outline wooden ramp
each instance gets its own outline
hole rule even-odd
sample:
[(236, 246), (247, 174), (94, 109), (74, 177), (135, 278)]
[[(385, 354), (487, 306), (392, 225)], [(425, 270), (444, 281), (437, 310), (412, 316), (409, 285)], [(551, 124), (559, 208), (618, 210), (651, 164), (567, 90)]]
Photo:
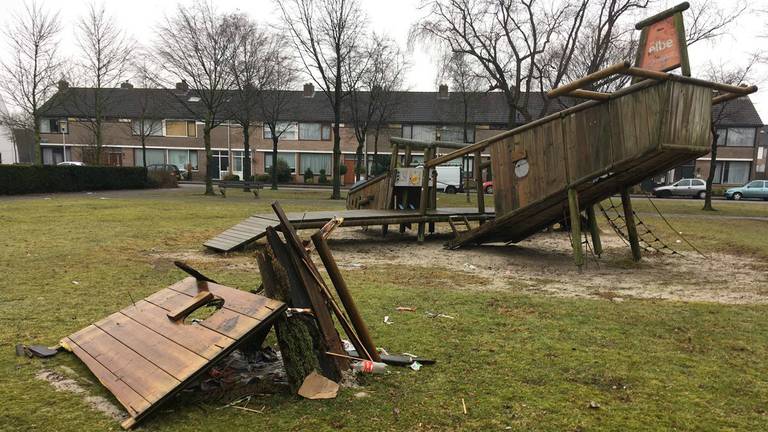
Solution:
[(194, 324), (186, 323), (182, 320), (173, 321), (168, 314), (192, 304), (198, 292), (198, 284), (194, 277), (189, 277), (95, 323), (63, 339), (61, 345), (76, 355), (125, 408), (131, 417), (123, 423), (123, 427), (130, 428), (155, 408), (184, 387), (220, 359), (228, 354), (250, 336), (267, 329), (271, 323), (286, 307), (284, 303), (251, 293), (213, 283), (206, 283), (210, 293), (224, 301), (223, 307), (204, 320)]
[[(368, 209), (287, 213), (289, 221), (297, 229), (313, 229), (320, 228), (333, 217), (343, 217), (342, 227), (388, 225), (415, 223), (446, 222), (453, 217), (465, 218), (469, 221), (485, 221), (490, 220), (494, 217), (493, 210), (480, 213), (474, 208), (441, 208), (434, 210), (428, 210), (425, 216), (414, 210), (388, 210)], [(252, 216), (204, 243), (207, 248), (221, 252), (230, 252), (241, 248), (263, 237), (268, 226), (279, 227), (280, 223), (274, 214), (262, 214)]]

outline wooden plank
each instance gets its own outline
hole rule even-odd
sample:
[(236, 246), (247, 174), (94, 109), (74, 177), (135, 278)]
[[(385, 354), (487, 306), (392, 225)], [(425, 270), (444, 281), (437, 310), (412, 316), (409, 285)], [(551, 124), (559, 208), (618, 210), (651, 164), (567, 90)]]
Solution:
[[(280, 307), (281, 302), (261, 296), (255, 296), (251, 293), (235, 289), (214, 283), (208, 283), (208, 288), (210, 293), (218, 297), (226, 298), (225, 302), (223, 307), (248, 316), (258, 319), (262, 319), (265, 315), (263, 309), (267, 309), (267, 313)], [(190, 283), (171, 285), (170, 289), (189, 296), (194, 296), (197, 292), (197, 286)], [(194, 280), (195, 278), (186, 278)]]
[(120, 378), (113, 373), (73, 341), (68, 338), (63, 338), (63, 345), (83, 361), (88, 368), (99, 381), (103, 385), (107, 388), (126, 409), (131, 416), (134, 416), (149, 408), (151, 403), (135, 391)]
[(149, 328), (154, 330), (188, 349), (209, 360), (219, 353), (227, 346), (234, 342), (234, 339), (198, 325), (189, 325), (168, 320), (165, 316), (166, 310), (144, 300), (140, 300), (133, 306), (123, 309), (122, 313)]
[(180, 382), (184, 380), (207, 363), (207, 359), (163, 336), (141, 324), (129, 317), (120, 313), (115, 313), (95, 323), (94, 326), (111, 336), (125, 346)]
[(174, 310), (167, 313), (167, 317), (173, 321), (176, 321), (183, 318), (188, 314), (194, 310), (209, 302), (213, 299), (213, 294), (208, 291), (200, 291), (188, 302), (187, 306), (180, 308)]
[(70, 336), (70, 340), (76, 344), (109, 370), (150, 403), (155, 403), (169, 391), (180, 383), (176, 378), (158, 368), (146, 359), (124, 345), (114, 338), (95, 326), (88, 326), (80, 332)]

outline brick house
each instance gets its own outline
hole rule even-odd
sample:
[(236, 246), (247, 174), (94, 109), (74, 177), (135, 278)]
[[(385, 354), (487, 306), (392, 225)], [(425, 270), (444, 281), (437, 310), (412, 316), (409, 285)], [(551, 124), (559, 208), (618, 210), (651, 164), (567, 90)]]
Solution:
[[(126, 83), (119, 88), (103, 90), (105, 105), (104, 114), (102, 163), (120, 166), (142, 165), (140, 138), (137, 133), (138, 119), (154, 117), (160, 120), (153, 123), (151, 136), (146, 139), (148, 164), (169, 163), (180, 167), (191, 165), (193, 178), (203, 178), (206, 170), (202, 122), (196, 121), (194, 92), (181, 87), (174, 90), (134, 88)], [(494, 135), (506, 128), (507, 108), (503, 94), (497, 92), (472, 94), (468, 99), (457, 93), (449, 92), (447, 86), (441, 86), (438, 92), (397, 92), (397, 108), (375, 144), (372, 133), (365, 142), (370, 161), (375, 148), (380, 153), (389, 153), (389, 136), (399, 136), (415, 139), (460, 142), (464, 140), (464, 124), (468, 125), (466, 133), (467, 142), (474, 142)], [(308, 84), (302, 90), (289, 92), (291, 101), (285, 119), (291, 125), (279, 141), (278, 157), (286, 161), (294, 173), (294, 181), (302, 181), (302, 174), (308, 166), (316, 175), (322, 167), (329, 174), (333, 144), (332, 129), (333, 114), (324, 95)], [(42, 150), (45, 163), (52, 164), (67, 160), (83, 160), (83, 152), (92, 148), (92, 136), (87, 119), (94, 115), (88, 101), (93, 99), (93, 89), (63, 86), (49, 102), (42, 124)], [(733, 135), (725, 134), (726, 147), (721, 153), (724, 162), (722, 175), (727, 180), (735, 177), (743, 167), (734, 163), (749, 158), (749, 180), (755, 175), (757, 153), (756, 140), (762, 123), (750, 101), (745, 97), (728, 105), (738, 107), (723, 125)], [(212, 131), (212, 146), (215, 170), (211, 177), (220, 178), (230, 172), (242, 175), (243, 153), (242, 128), (233, 122), (225, 122)], [(264, 173), (270, 168), (272, 143), (269, 133), (258, 122), (251, 130), (252, 174)], [(342, 161), (348, 168), (343, 180), (348, 185), (354, 181), (354, 166), (357, 143), (352, 124), (341, 123), (341, 141)], [(705, 175), (705, 159), (699, 159), (690, 170), (686, 165), (669, 173), (670, 180), (685, 175)], [(531, 94), (529, 105), (531, 113), (542, 112), (544, 100), (540, 93)], [(547, 114), (574, 103), (573, 99), (563, 98), (550, 103)], [(743, 137), (745, 129), (754, 130), (752, 147), (739, 147), (729, 144), (746, 142)], [(154, 108), (150, 114), (146, 102), (151, 101)], [(518, 115), (518, 122), (523, 123), (522, 117)], [(466, 167), (471, 169), (471, 159)]]

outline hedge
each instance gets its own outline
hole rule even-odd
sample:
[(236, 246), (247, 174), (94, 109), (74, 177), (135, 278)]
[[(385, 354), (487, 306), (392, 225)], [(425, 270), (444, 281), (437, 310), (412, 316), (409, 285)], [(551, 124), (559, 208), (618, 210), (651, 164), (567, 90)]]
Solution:
[(144, 167), (73, 166), (36, 166), (14, 165), (0, 165), (0, 195), (9, 195), (34, 193), (66, 192), (123, 189), (140, 189), (149, 187)]

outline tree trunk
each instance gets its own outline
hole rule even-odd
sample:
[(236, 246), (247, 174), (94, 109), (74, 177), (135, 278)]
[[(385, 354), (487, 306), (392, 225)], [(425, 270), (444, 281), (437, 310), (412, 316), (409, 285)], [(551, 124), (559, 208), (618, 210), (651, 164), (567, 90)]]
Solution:
[(213, 158), (213, 154), (211, 148), (211, 122), (206, 119), (204, 127), (204, 145), (206, 157), (206, 163), (205, 186), (205, 195), (214, 195), (212, 183), (212, 174), (214, 166)]
[(277, 153), (279, 138), (275, 135), (275, 131), (273, 129), (272, 134), (272, 140), (273, 144), (272, 153), (272, 159), (271, 174), (270, 174), (272, 186), (271, 187), (272, 190), (278, 190), (277, 167), (277, 162), (278, 158), (277, 157), (278, 153)]
[(355, 177), (355, 180), (358, 181), (360, 180), (363, 163), (363, 154), (364, 140), (358, 140), (358, 145), (356, 151)]
[[(321, 369), (317, 355), (319, 347), (317, 343), (320, 339), (319, 331), (312, 317), (304, 314), (294, 314), (289, 317), (284, 314), (275, 320), (274, 327), (289, 384), (293, 393), (297, 393), (305, 378), (314, 371)], [(257, 253), (256, 258), (260, 271), (264, 288), (264, 294), (268, 297), (279, 300), (291, 305), (288, 279), (284, 269), (277, 261), (271, 258), (271, 253)], [(271, 247), (265, 247), (271, 251)]]
[[(246, 123), (243, 127), (243, 145), (244, 149), (243, 168), (243, 181), (251, 181), (251, 167), (250, 144), (250, 131), (249, 129), (250, 125)], [(245, 187), (243, 192), (250, 192), (250, 188)]]
[(372, 165), (370, 168), (368, 168), (367, 174), (371, 176), (373, 168), (377, 162), (378, 152), (378, 144), (380, 129), (379, 131), (378, 125), (374, 132), (374, 152), (373, 156)]
[(339, 105), (337, 102), (335, 110), (335, 122), (333, 127), (334, 139), (332, 165), (332, 192), (331, 199), (341, 199), (340, 190), (340, 158), (341, 154), (340, 147), (340, 127), (339, 129), (340, 115)]
[(703, 210), (710, 211), (716, 210), (712, 206), (712, 187), (715, 175), (717, 154), (717, 143), (719, 135), (713, 122), (711, 129), (712, 134), (711, 155), (708, 177), (707, 176), (705, 199)]
[(34, 123), (33, 129), (34, 133), (33, 154), (32, 165), (43, 165), (43, 159), (41, 145), (40, 118), (34, 117)]
[(148, 172), (147, 168), (146, 149), (145, 140), (146, 142), (146, 135), (143, 130), (143, 126), (142, 125), (142, 130), (141, 141), (143, 166), (144, 168), (145, 182), (149, 180)]
[(509, 112), (508, 114), (507, 129), (510, 130), (515, 128), (516, 126), (516, 109), (514, 103), (510, 102), (508, 102), (508, 108)]

